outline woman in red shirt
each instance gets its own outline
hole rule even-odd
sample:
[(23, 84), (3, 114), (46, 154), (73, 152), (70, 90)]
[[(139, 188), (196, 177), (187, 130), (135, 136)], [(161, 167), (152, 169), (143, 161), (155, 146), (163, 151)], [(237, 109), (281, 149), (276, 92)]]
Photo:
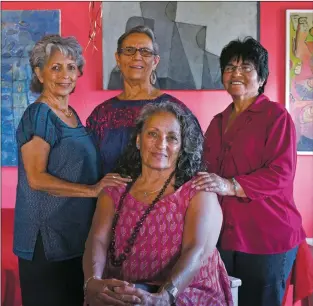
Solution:
[(296, 256), (298, 246), (305, 238), (301, 217), (295, 205), (293, 197), (293, 185), (297, 159), (295, 126), (290, 116), (282, 105), (271, 101), (263, 94), (268, 76), (268, 51), (251, 37), (242, 41), (238, 40), (232, 41), (222, 50), (220, 60), (223, 84), (233, 101), (225, 110), (214, 117), (207, 130), (204, 148), (204, 157), (208, 170), (199, 174), (194, 186), (199, 189), (215, 192), (219, 195), (224, 217), (223, 227), (220, 238), (220, 252), (229, 274), (242, 279), (242, 285), (239, 290), (239, 306), (280, 306), (285, 290), (285, 284)]

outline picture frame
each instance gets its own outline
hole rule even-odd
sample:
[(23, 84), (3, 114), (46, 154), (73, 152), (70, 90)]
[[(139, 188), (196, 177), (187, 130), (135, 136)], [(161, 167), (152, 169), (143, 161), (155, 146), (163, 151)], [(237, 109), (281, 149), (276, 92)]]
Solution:
[(1, 13), (1, 38), (2, 42), (1, 47), (1, 143), (1, 166), (10, 166), (14, 167), (18, 165), (18, 151), (15, 133), (21, 118), (26, 108), (37, 99), (39, 95), (31, 92), (30, 85), (32, 77), (32, 73), (29, 61), (29, 54), (37, 41), (47, 34), (61, 34), (61, 10), (3, 10)]
[(313, 10), (292, 10), (286, 10), (286, 98), (285, 105), (295, 123), (297, 139), (297, 155), (313, 155)]
[(219, 62), (219, 57), (223, 47), (232, 40), (249, 36), (259, 40), (259, 2), (255, 1), (243, 2), (212, 2), (194, 1), (190, 2), (178, 1), (120, 1), (116, 2), (102, 1), (103, 72), (103, 90), (121, 90), (123, 85), (123, 79), (114, 57), (117, 47), (117, 40), (123, 33), (138, 25), (146, 25), (154, 31), (160, 51), (160, 61), (156, 70), (157, 81), (154, 86), (163, 90), (224, 90), (221, 80), (221, 74)]

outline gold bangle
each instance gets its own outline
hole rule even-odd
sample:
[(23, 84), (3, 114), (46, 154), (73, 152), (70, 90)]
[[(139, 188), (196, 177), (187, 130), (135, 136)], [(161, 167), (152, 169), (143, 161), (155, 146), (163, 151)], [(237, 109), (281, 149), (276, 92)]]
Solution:
[(84, 295), (86, 295), (87, 287), (88, 284), (90, 280), (95, 279), (99, 280), (102, 279), (96, 276), (92, 276), (88, 278), (85, 282), (83, 287)]

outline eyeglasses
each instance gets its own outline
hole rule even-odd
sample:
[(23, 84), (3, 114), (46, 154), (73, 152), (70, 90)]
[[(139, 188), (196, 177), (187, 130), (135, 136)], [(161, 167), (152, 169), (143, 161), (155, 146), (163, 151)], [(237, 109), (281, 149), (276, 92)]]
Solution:
[(226, 65), (224, 69), (224, 72), (229, 73), (231, 73), (237, 70), (237, 68), (239, 72), (244, 73), (248, 73), (255, 69), (256, 68), (251, 65), (245, 65), (245, 64), (241, 66), (230, 65)]
[(128, 47), (124, 47), (126, 48), (121, 48), (119, 49), (119, 53), (121, 53), (127, 56), (131, 56), (135, 55), (136, 52), (139, 51), (140, 55), (144, 57), (150, 57), (154, 55), (156, 55), (154, 51), (148, 48), (144, 48)]

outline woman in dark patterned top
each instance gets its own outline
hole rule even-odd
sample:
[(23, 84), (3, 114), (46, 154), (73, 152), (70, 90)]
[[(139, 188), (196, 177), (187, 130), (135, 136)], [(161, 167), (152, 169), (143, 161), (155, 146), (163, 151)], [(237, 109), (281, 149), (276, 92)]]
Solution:
[(31, 91), (40, 93), (38, 100), (27, 107), (19, 124), (16, 135), (19, 155), (17, 192), (15, 212), (14, 243), (14, 252), (18, 257), (23, 306), (78, 306), (83, 304), (83, 284), (82, 257), (85, 242), (90, 228), (98, 194), (105, 186), (117, 186), (125, 183), (128, 179), (120, 179), (110, 174), (100, 180), (100, 156), (91, 136), (85, 129), (75, 111), (68, 104), (70, 94), (75, 88), (77, 79), (82, 73), (84, 62), (81, 48), (76, 39), (72, 37), (63, 38), (58, 35), (48, 35), (34, 45), (30, 58), (30, 62), (33, 73)]
[(96, 107), (88, 118), (86, 125), (94, 134), (101, 153), (104, 174), (108, 173), (114, 169), (117, 160), (121, 155), (130, 138), (131, 133), (134, 129), (135, 125), (135, 121), (144, 105), (151, 103), (159, 103), (165, 101), (177, 103), (183, 106), (185, 110), (189, 113), (190, 111), (182, 102), (170, 95), (163, 93), (153, 85), (156, 83), (156, 68), (160, 60), (157, 43), (153, 31), (149, 28), (145, 26), (137, 26), (125, 33), (118, 39), (117, 46), (117, 51), (115, 55), (117, 64), (123, 78), (124, 90), (118, 95), (104, 102)]

